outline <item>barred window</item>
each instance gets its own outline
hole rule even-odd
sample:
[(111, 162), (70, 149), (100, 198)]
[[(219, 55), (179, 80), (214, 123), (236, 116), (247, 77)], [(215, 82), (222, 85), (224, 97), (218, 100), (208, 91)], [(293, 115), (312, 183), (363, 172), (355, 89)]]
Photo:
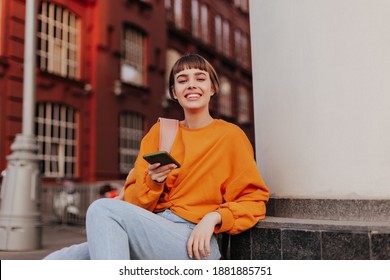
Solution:
[(137, 29), (132, 27), (127, 26), (124, 28), (123, 47), (123, 54), (121, 66), (121, 80), (126, 83), (129, 83), (141, 86), (145, 85), (145, 63), (144, 59), (145, 47), (145, 42), (144, 35), (141, 31)]
[(119, 167), (121, 173), (126, 174), (134, 167), (134, 163), (138, 155), (141, 142), (142, 138), (144, 134), (144, 117), (138, 114), (129, 112), (125, 112), (120, 114), (119, 119)]
[(39, 103), (37, 106), (36, 121), (35, 121), (38, 146), (38, 157), (41, 162), (41, 171), (44, 177), (49, 178), (73, 178), (77, 176), (77, 143), (78, 121), (78, 113), (73, 109), (63, 105), (52, 103)]
[(68, 78), (75, 79), (79, 78), (80, 69), (79, 64), (79, 19), (74, 14), (64, 7), (54, 3), (42, 2), (40, 5), (40, 10), (38, 16), (38, 30), (37, 34), (38, 40), (38, 48), (37, 52), (38, 60), (38, 66), (41, 70)]

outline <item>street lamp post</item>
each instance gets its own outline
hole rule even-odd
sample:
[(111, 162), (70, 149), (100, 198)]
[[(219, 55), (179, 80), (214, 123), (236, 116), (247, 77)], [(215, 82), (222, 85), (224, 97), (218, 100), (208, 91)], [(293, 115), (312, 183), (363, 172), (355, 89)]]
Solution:
[(0, 250), (26, 250), (37, 249), (41, 247), (42, 231), (42, 226), (41, 217), (38, 206), (41, 194), (41, 185), (38, 158), (36, 154), (37, 150), (36, 139), (34, 135), (35, 101), (35, 85), (36, 57), (35, 53), (36, 45), (36, 0), (26, 0), (25, 40), (24, 53), (24, 63), (23, 104), (23, 119), (22, 134), (17, 135), (11, 147), (12, 154), (7, 157), (8, 163), (5, 176), (2, 183), (1, 194), (0, 223)]

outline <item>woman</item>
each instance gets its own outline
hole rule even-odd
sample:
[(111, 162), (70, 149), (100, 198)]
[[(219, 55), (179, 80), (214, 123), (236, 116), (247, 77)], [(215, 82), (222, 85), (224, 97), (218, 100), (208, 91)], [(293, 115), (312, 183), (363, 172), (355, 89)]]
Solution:
[(169, 90), (173, 99), (177, 100), (183, 109), (185, 118), (180, 123), (179, 129), (170, 154), (181, 164), (180, 168), (173, 164), (162, 166), (158, 163), (150, 165), (141, 157), (145, 154), (157, 151), (159, 142), (159, 123), (155, 124), (143, 139), (133, 174), (126, 179), (124, 195), (120, 200), (100, 199), (91, 204), (87, 213), (87, 243), (72, 246), (53, 253), (46, 259), (220, 259), (220, 254), (215, 234), (224, 232), (237, 234), (250, 228), (265, 217), (265, 205), (269, 197), (269, 192), (256, 166), (252, 147), (244, 132), (236, 125), (211, 117), (209, 110), (210, 98), (219, 92), (219, 82), (215, 70), (202, 56), (191, 54), (182, 57), (176, 62), (171, 71), (169, 81)]

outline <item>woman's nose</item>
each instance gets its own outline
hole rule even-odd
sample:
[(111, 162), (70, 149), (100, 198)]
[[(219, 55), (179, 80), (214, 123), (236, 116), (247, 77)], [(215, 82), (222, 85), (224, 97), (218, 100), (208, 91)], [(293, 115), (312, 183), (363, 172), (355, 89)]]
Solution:
[(195, 87), (195, 81), (193, 79), (189, 79), (188, 82), (187, 88), (188, 86), (188, 88), (192, 88)]

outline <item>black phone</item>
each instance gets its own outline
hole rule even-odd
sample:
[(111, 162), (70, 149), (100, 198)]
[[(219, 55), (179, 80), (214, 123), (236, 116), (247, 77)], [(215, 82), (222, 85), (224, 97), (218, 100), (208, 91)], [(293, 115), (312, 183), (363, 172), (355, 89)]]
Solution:
[(146, 154), (142, 157), (151, 164), (158, 163), (162, 164), (160, 166), (166, 165), (169, 164), (176, 164), (177, 168), (178, 167), (182, 166), (167, 152), (165, 151), (161, 151), (157, 152), (148, 154)]

